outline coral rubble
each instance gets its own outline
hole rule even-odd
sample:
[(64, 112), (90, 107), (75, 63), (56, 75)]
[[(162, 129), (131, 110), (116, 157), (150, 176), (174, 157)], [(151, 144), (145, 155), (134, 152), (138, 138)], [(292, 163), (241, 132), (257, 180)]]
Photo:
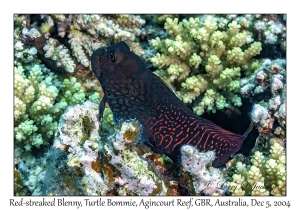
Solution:
[(217, 169), (211, 166), (212, 162), (215, 158), (215, 154), (214, 151), (203, 152), (199, 152), (196, 148), (188, 145), (186, 145), (181, 147), (181, 163), (184, 170), (189, 172), (192, 176), (195, 193), (199, 193), (201, 192), (207, 195), (212, 195), (210, 194), (219, 195), (224, 195), (225, 191), (221, 187), (220, 183), (224, 183), (225, 181), (221, 172)]
[[(53, 166), (51, 164), (45, 168), (49, 174), (45, 173), (45, 194), (70, 195), (75, 192), (80, 194), (89, 195), (107, 195), (113, 189), (120, 195), (161, 195), (166, 194), (166, 188), (164, 183), (159, 176), (155, 174), (148, 162), (138, 155), (137, 152), (131, 149), (139, 138), (139, 132), (140, 128), (139, 124), (134, 121), (130, 122), (124, 122), (117, 128), (115, 133), (108, 137), (106, 141), (99, 136), (99, 124), (97, 119), (98, 109), (98, 105), (91, 102), (86, 102), (83, 104), (68, 108), (60, 120), (57, 136), (54, 141), (53, 148), (48, 155), (50, 160), (65, 162), (61, 163), (66, 169), (55, 175), (55, 174), (46, 168)], [(55, 180), (68, 176), (70, 173), (79, 184), (75, 184), (65, 185), (63, 192), (58, 186), (54, 187), (46, 182), (50, 176)], [(56, 158), (57, 152), (54, 150), (59, 150), (65, 154), (65, 159)], [(79, 189), (69, 188), (71, 187), (76, 187)]]

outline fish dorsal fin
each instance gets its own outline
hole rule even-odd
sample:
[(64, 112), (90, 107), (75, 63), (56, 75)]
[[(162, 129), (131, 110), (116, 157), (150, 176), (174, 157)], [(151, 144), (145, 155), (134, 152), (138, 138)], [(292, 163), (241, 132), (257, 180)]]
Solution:
[(242, 136), (243, 138), (242, 137), (243, 140), (247, 138), (248, 135), (252, 130), (254, 126), (254, 122), (252, 120), (249, 126)]
[(169, 90), (175, 94), (177, 98), (179, 98), (177, 94), (175, 89), (174, 88), (169, 86), (165, 81), (155, 74), (153, 75), (156, 75), (159, 80), (162, 81), (162, 82), (167, 88)]
[(99, 109), (97, 110), (99, 110), (98, 121), (101, 122), (103, 115), (105, 107), (105, 104), (107, 100), (106, 97), (106, 96), (105, 94), (101, 101), (99, 105)]
[(129, 47), (129, 49), (132, 45), (132, 42), (127, 40), (123, 40), (123, 42), (125, 42)]

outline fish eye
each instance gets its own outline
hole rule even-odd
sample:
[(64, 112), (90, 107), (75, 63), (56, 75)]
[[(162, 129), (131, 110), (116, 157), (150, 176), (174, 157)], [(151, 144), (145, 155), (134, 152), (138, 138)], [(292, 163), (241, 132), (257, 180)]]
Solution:
[(110, 61), (114, 63), (116, 63), (116, 58), (114, 54), (115, 53), (110, 52), (108, 58), (109, 56)]
[(107, 57), (110, 61), (111, 62), (115, 64), (120, 63), (124, 58), (124, 54), (118, 50), (115, 50), (108, 52)]

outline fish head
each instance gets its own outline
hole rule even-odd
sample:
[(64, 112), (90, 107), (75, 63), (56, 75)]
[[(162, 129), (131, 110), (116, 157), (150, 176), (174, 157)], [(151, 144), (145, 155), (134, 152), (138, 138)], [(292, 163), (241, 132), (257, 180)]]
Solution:
[(105, 93), (111, 96), (123, 96), (129, 94), (130, 87), (133, 82), (137, 78), (145, 71), (146, 65), (139, 56), (132, 52), (131, 52), (129, 47), (127, 43), (123, 41), (105, 48), (100, 48), (93, 52), (91, 58), (92, 70), (93, 72), (99, 80), (103, 89)]

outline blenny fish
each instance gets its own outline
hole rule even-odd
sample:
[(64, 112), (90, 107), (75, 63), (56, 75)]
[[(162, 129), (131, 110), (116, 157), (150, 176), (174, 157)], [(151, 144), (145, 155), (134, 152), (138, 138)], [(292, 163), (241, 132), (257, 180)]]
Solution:
[(155, 148), (169, 156), (171, 159), (176, 160), (180, 154), (180, 147), (183, 145), (191, 145), (196, 147), (199, 151), (204, 152), (211, 150), (215, 151), (216, 157), (213, 163), (214, 168), (224, 165), (230, 159), (232, 155), (239, 151), (245, 139), (251, 130), (251, 125), (243, 135), (233, 133), (224, 129), (212, 122), (202, 118), (193, 113), (191, 109), (185, 105), (163, 81), (149, 69), (139, 56), (132, 52), (126, 42), (122, 41), (118, 43), (105, 48), (100, 48), (93, 52), (91, 58), (92, 70), (100, 82), (105, 95), (99, 105), (99, 120), (101, 120), (106, 101), (108, 103), (113, 113), (114, 119), (117, 124), (122, 120), (137, 119), (143, 127), (142, 135), (142, 139)]

